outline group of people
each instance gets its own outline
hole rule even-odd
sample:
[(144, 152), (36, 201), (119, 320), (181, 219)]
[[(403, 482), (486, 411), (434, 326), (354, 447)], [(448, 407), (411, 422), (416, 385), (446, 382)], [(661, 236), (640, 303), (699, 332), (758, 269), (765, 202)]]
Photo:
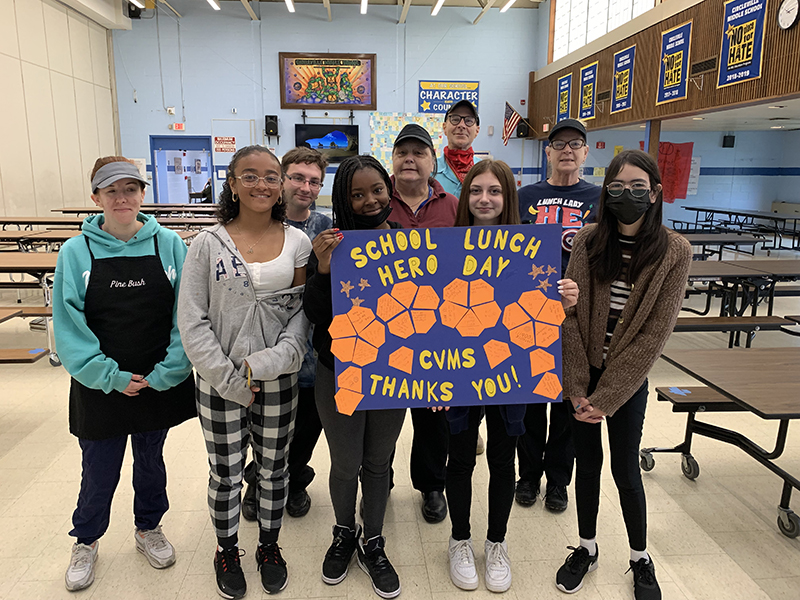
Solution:
[[(671, 332), (682, 300), (691, 254), (687, 241), (663, 226), (660, 176), (655, 161), (641, 151), (622, 151), (608, 166), (602, 189), (580, 180), (579, 171), (587, 156), (586, 131), (580, 121), (566, 120), (552, 128), (546, 153), (553, 170), (545, 181), (517, 190), (512, 170), (501, 160), (475, 161), (471, 145), (479, 131), (479, 117), (472, 103), (459, 101), (445, 115), (443, 128), (448, 144), (438, 160), (431, 136), (421, 126), (409, 124), (395, 137), (391, 175), (373, 156), (348, 157), (337, 169), (332, 188), (333, 220), (313, 210), (328, 164), (316, 150), (296, 147), (280, 160), (263, 146), (248, 146), (234, 153), (219, 200), (218, 224), (200, 233), (188, 249), (178, 236), (139, 211), (148, 183), (124, 157), (99, 158), (91, 175), (92, 199), (103, 212), (84, 220), (83, 234), (61, 247), (54, 284), (53, 309), (57, 348), (71, 379), (69, 424), (82, 449), (82, 481), (70, 535), (76, 538), (65, 578), (67, 590), (82, 590), (93, 583), (100, 539), (108, 527), (112, 501), (129, 435), (133, 448), (135, 546), (156, 569), (173, 565), (176, 553), (160, 527), (168, 506), (163, 448), (169, 428), (198, 415), (209, 460), (208, 506), (218, 545), (213, 558), (218, 594), (241, 599), (247, 591), (238, 540), (239, 516), (259, 522), (259, 538), (255, 558), (263, 590), (273, 594), (285, 589), (290, 574), (278, 543), (284, 510), (292, 517), (303, 517), (312, 505), (307, 489), (315, 474), (308, 462), (323, 429), (330, 454), (329, 490), (335, 517), (331, 544), (322, 561), (322, 581), (333, 586), (345, 580), (354, 557), (382, 599), (400, 595), (401, 582), (386, 553), (383, 522), (392, 485), (394, 452), (407, 412), (399, 409), (356, 411), (351, 417), (337, 412), (330, 322), (332, 318), (331, 258), (347, 231), (396, 228), (490, 226), (553, 222), (563, 224), (564, 277), (557, 284), (567, 316), (563, 324), (563, 401), (550, 404), (549, 425), (546, 404), (412, 409), (411, 481), (422, 496), (422, 515), (431, 523), (450, 517), (449, 565), (452, 583), (463, 590), (477, 589), (479, 580), (470, 528), (472, 483), (482, 419), (486, 419), (486, 455), (489, 468), (487, 533), (484, 545), (484, 583), (493, 593), (509, 590), (512, 578), (506, 532), (514, 498), (523, 507), (536, 503), (545, 476), (544, 504), (551, 511), (565, 511), (574, 462), (579, 541), (555, 576), (558, 589), (573, 594), (598, 564), (596, 533), (602, 461), (600, 422), (607, 422), (612, 469), (628, 533), (635, 598), (645, 600), (662, 597), (646, 547), (646, 506), (638, 459), (647, 395), (647, 375)], [(357, 508), (359, 481), (363, 500)]]

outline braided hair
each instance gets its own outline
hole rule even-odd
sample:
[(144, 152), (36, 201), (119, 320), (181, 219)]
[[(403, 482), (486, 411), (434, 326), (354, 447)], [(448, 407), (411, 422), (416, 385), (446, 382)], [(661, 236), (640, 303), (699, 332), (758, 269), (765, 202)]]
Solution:
[[(228, 166), (226, 177), (219, 199), (216, 218), (223, 224), (227, 224), (237, 217), (240, 209), (238, 199), (234, 200), (230, 182), (235, 176), (235, 172), (240, 160), (252, 154), (263, 153), (269, 155), (276, 162), (278, 167), (277, 171), (281, 173), (281, 164), (277, 157), (265, 147), (258, 145), (251, 145), (239, 149), (233, 156)], [(271, 218), (282, 223), (285, 219), (286, 209), (285, 203), (281, 199), (272, 206)]]
[(370, 168), (378, 172), (385, 182), (390, 199), (393, 193), (393, 188), (390, 176), (381, 163), (374, 156), (364, 155), (357, 155), (345, 159), (340, 165), (335, 174), (332, 190), (332, 202), (334, 226), (342, 230), (352, 230), (356, 229), (350, 198), (350, 192), (352, 179), (355, 173), (363, 169)]

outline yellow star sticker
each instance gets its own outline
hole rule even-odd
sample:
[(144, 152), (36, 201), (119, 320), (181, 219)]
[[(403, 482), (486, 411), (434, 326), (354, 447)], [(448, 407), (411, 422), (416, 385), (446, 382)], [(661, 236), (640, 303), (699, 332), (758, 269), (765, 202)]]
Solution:
[(353, 298), (351, 298), (351, 301), (354, 307), (360, 307), (364, 300), (357, 297)]
[(548, 288), (552, 286), (552, 284), (550, 284), (548, 279), (546, 279), (541, 281), (539, 285), (538, 284), (537, 289), (541, 289), (546, 292), (547, 292)]
[(340, 281), (341, 287), (342, 285), (341, 293), (345, 293), (349, 299), (350, 296), (350, 291), (354, 289), (355, 286), (351, 285), (350, 281), (344, 282), (346, 281)]
[(616, 72), (614, 74), (614, 79), (617, 80), (618, 80), (622, 73)]
[(729, 26), (726, 32), (725, 32), (728, 38), (730, 39), (733, 34), (734, 30), (733, 26), (731, 25), (729, 25)]
[(423, 101), (421, 104), (423, 111), (427, 111), (430, 110), (430, 102), (428, 101)]
[(531, 276), (532, 276), (535, 281), (535, 278), (544, 273), (544, 271), (543, 267), (540, 267), (535, 265), (532, 265), (532, 270), (527, 274)]
[(557, 269), (550, 265), (549, 265), (547, 269), (546, 274), (548, 276), (556, 273), (557, 271)]
[(362, 277), (358, 285), (361, 291), (362, 291), (367, 287), (371, 287), (371, 285), (369, 284), (367, 279), (363, 278)]

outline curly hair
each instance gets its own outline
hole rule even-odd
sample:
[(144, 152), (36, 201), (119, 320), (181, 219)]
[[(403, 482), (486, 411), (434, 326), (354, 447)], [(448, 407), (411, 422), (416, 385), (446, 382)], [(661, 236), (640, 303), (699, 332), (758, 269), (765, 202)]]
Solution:
[(390, 176), (381, 163), (374, 156), (364, 155), (357, 155), (345, 159), (337, 169), (334, 179), (332, 191), (332, 202), (334, 226), (342, 230), (356, 230), (350, 198), (350, 191), (353, 175), (358, 171), (368, 168), (374, 169), (380, 174), (386, 185), (389, 198), (393, 195), (393, 188)]
[[(278, 172), (281, 172), (281, 164), (277, 157), (265, 147), (258, 145), (251, 145), (242, 148), (237, 151), (232, 158), (228, 166), (226, 178), (219, 199), (216, 218), (223, 224), (227, 224), (239, 215), (239, 207), (238, 198), (234, 200), (230, 182), (235, 176), (236, 169), (240, 160), (248, 156), (259, 153), (264, 153), (271, 157), (278, 165)], [(281, 200), (273, 205), (271, 214), (271, 218), (282, 223), (285, 219), (286, 209), (285, 203)]]

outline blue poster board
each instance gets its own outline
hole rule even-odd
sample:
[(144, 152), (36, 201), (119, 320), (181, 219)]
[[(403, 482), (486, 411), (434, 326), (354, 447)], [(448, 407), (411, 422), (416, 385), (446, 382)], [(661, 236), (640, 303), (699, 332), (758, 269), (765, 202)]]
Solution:
[(463, 100), (471, 101), (477, 112), (479, 105), (479, 82), (475, 81), (421, 81), (419, 83), (419, 92), (418, 96), (419, 106), (418, 113), (446, 113), (453, 104)]
[(717, 87), (719, 88), (760, 78), (762, 69), (764, 25), (767, 6), (766, 0), (754, 3), (750, 0), (729, 0), (724, 6), (723, 32), (721, 46)]
[(580, 94), (581, 102), (579, 114), (579, 118), (583, 120), (590, 120), (595, 118), (596, 82), (597, 78), (598, 62), (596, 61), (580, 69), (580, 86), (581, 92)]
[(690, 59), (692, 20), (672, 29), (662, 32), (662, 38), (660, 58), (660, 67), (656, 103), (657, 105), (687, 98), (688, 88), (688, 78)]
[(634, 45), (614, 54), (613, 61), (613, 80), (612, 84), (613, 94), (610, 113), (612, 114), (632, 108), (635, 55), (636, 46)]
[(562, 398), (561, 323), (565, 317), (556, 283), (560, 278), (561, 252), (561, 226), (556, 224), (432, 229), (347, 231), (332, 257), (333, 320), (329, 328), (335, 360), (337, 410), (350, 415), (354, 410), (551, 402)]
[(558, 95), (557, 102), (557, 112), (556, 123), (564, 120), (570, 118), (571, 93), (572, 73), (570, 73), (558, 79), (557, 86)]

